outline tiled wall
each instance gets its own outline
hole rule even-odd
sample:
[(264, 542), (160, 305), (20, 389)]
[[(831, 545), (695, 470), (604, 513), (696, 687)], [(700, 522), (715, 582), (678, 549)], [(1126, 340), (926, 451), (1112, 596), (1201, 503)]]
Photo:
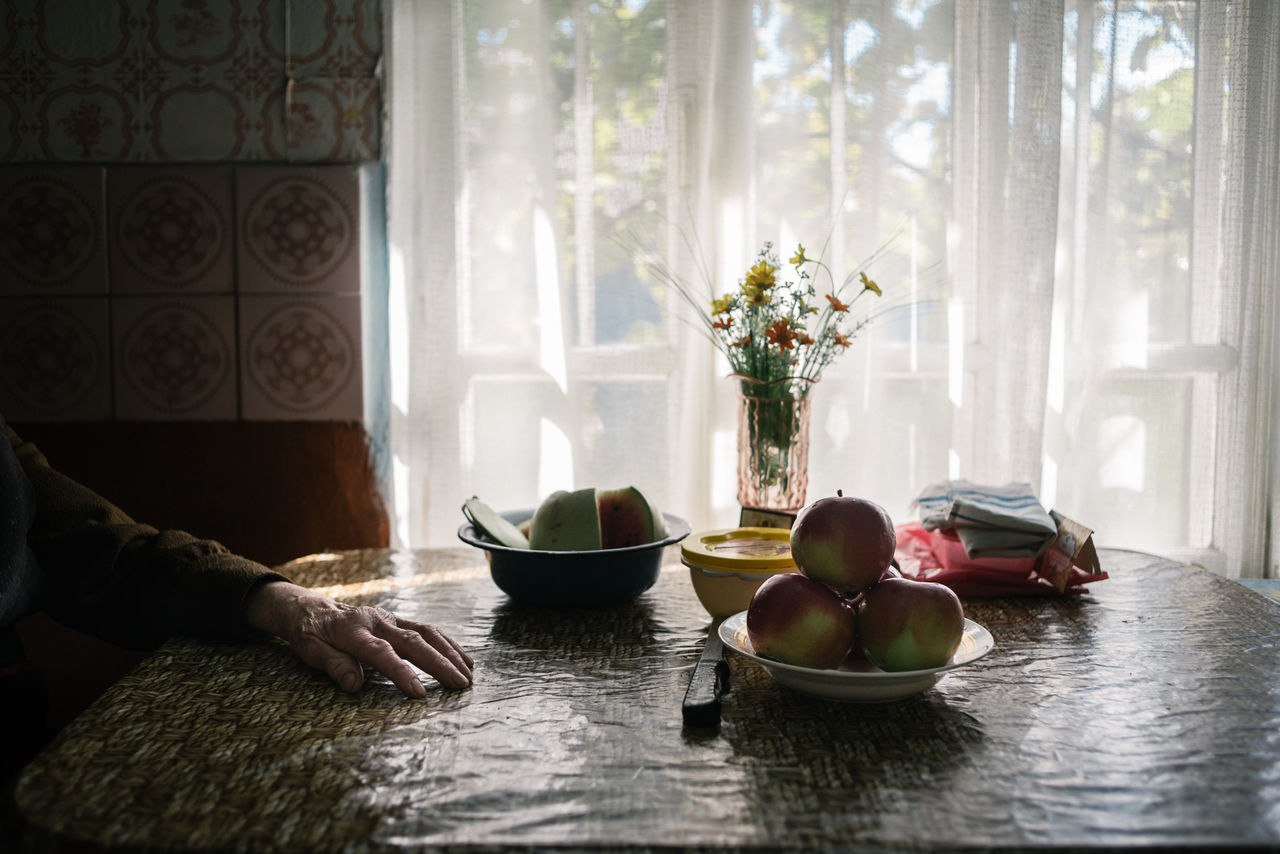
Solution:
[(361, 303), (361, 170), (357, 167), (119, 167), (0, 167), (0, 410), (10, 420), (192, 419), (358, 419), (362, 417)]
[(382, 55), (380, 3), (375, 0), (4, 0), (0, 14), (0, 159), (72, 162), (246, 161), (357, 162), (379, 158), (381, 100), (378, 67)]
[(378, 0), (11, 0), (0, 8), (0, 183), (0, 412), (10, 421), (177, 419), (361, 419), (369, 409), (365, 326), (386, 284), (377, 249), (385, 235), (375, 205), (379, 197), (381, 12)]

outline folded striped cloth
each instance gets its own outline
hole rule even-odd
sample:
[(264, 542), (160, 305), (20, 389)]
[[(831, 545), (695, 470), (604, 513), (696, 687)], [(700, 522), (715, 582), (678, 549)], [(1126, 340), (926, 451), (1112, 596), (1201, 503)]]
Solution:
[(1039, 501), (1028, 483), (1011, 483), (1001, 486), (978, 485), (965, 480), (951, 480), (927, 486), (915, 500), (925, 530), (931, 531), (941, 528), (953, 528), (970, 559), (989, 557), (1037, 557), (1051, 545), (1058, 532), (1057, 525)]

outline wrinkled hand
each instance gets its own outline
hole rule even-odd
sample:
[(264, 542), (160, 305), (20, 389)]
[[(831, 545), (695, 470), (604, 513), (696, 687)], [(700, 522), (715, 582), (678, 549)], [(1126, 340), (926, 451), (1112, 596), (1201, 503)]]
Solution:
[(433, 626), (399, 617), (381, 608), (345, 604), (289, 582), (275, 581), (260, 585), (246, 602), (245, 616), (250, 625), (284, 639), (304, 662), (329, 674), (345, 691), (356, 692), (363, 686), (365, 666), (383, 673), (409, 697), (425, 698), (427, 691), (411, 665), (415, 665), (449, 688), (464, 688), (471, 684), (473, 661), (455, 642)]

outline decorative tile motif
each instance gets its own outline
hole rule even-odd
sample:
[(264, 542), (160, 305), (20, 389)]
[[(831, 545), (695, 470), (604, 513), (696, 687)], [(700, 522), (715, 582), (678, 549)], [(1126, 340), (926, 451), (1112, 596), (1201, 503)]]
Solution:
[(0, 294), (70, 294), (101, 293), (106, 290), (106, 266), (102, 235), (103, 225), (102, 171), (96, 167), (40, 168), (0, 167)]
[(40, 149), (48, 159), (61, 162), (126, 159), (134, 144), (134, 114), (127, 99), (109, 85), (69, 85), (50, 94), (42, 108), (43, 115), (37, 137)]
[[(0, 154), (7, 158), (73, 161), (246, 160), (294, 160), (285, 136), (288, 83), (323, 78), (359, 79), (360, 100), (345, 99), (343, 109), (357, 103), (373, 117), (380, 114), (381, 3), (377, 0), (9, 0), (0, 7), (0, 129), (14, 129), (13, 135), (0, 134)], [(305, 150), (334, 152), (332, 159), (367, 155), (378, 131), (363, 118), (353, 123), (342, 111), (311, 114), (323, 144), (310, 143)]]
[(239, 237), (237, 247), (240, 292), (253, 293), (307, 292), (312, 293), (359, 293), (360, 185), (358, 172), (353, 168), (331, 167), (311, 169), (241, 169), (237, 171), (237, 197)]
[(294, 78), (335, 77), (343, 78), (375, 76), (382, 50), (380, 4), (363, 0), (286, 0), (286, 31), (288, 43), (288, 74)]
[(256, 10), (247, 7), (253, 5), (232, 0), (153, 0), (147, 17), (146, 44), (160, 61), (184, 65), (213, 66), (228, 59), (242, 40), (240, 21), (247, 18), (251, 24)]
[(103, 297), (40, 299), (0, 298), (0, 410), (7, 420), (103, 420), (110, 417), (111, 405), (107, 342), (107, 299)]
[(111, 290), (115, 293), (175, 292), (198, 293), (230, 293), (233, 289), (233, 246), (231, 169), (217, 168), (154, 169), (145, 167), (126, 167), (108, 169), (108, 197), (111, 257)]
[(234, 299), (230, 297), (198, 297), (181, 300), (143, 297), (113, 300), (113, 321), (115, 348), (116, 417), (127, 419), (234, 419), (236, 415), (236, 359), (234, 343)]
[(242, 391), (242, 417), (249, 419), (362, 419), (362, 372), (359, 297), (340, 296), (295, 299), (263, 297), (241, 297), (240, 304)]
[[(342, 78), (317, 77), (305, 80), (291, 80), (286, 91), (287, 107), (285, 130), (288, 160), (306, 162), (359, 162), (377, 159), (381, 129), (380, 94), (375, 79), (366, 77)], [(342, 131), (336, 134), (331, 131), (336, 127)]]

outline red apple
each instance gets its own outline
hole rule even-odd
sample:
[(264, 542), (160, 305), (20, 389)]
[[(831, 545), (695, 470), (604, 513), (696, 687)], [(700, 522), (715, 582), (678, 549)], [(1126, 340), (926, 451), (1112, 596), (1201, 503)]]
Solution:
[(752, 645), (757, 653), (786, 663), (813, 668), (835, 668), (848, 656), (855, 638), (856, 628), (854, 612), (839, 595), (829, 588), (798, 573), (783, 573), (771, 576), (758, 587), (749, 604), (746, 617), (746, 628)]
[(843, 593), (855, 593), (876, 583), (891, 565), (896, 545), (896, 537), (892, 520), (883, 508), (869, 500), (844, 496), (839, 490), (837, 496), (820, 499), (802, 508), (791, 528), (790, 543), (793, 560), (802, 573)]
[(964, 612), (959, 598), (950, 588), (938, 583), (917, 581), (905, 578), (885, 578), (865, 593), (857, 611), (859, 642), (867, 658), (885, 671), (902, 671), (932, 668), (946, 664), (961, 643), (964, 629)]

